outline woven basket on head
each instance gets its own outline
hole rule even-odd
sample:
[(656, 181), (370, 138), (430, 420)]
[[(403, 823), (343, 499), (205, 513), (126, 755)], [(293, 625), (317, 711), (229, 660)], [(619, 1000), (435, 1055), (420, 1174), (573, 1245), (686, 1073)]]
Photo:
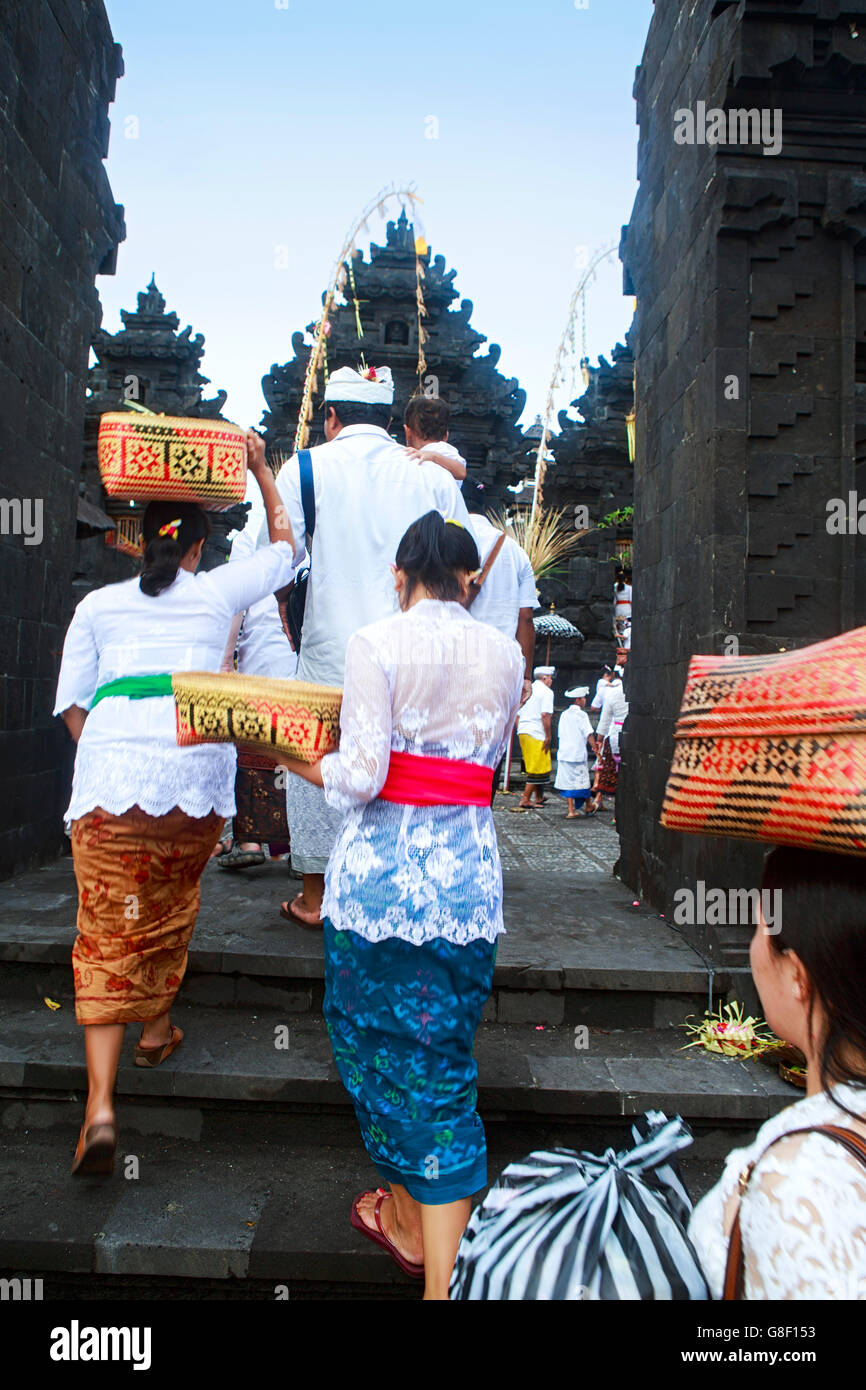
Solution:
[(667, 828), (695, 833), (724, 835), (866, 856), (866, 626), (788, 654), (742, 658), (693, 656), (675, 734), (675, 749), (660, 820)]
[(110, 497), (134, 501), (168, 500), (194, 502), (209, 510), (223, 510), (244, 500), (246, 484), (246, 432), (231, 422), (124, 412), (111, 412), (101, 415), (97, 447), (99, 468), (103, 486)]
[(265, 753), (280, 753), (311, 763), (337, 748), (342, 690), (304, 682), (209, 672), (184, 672), (171, 675), (176, 708), (178, 744), (182, 746), (210, 742), (232, 742), (251, 745)]

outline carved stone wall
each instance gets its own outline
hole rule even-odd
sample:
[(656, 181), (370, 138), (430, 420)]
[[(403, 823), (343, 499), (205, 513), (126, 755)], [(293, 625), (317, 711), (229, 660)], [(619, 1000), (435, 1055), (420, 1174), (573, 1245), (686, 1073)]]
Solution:
[[(94, 506), (104, 509), (115, 519), (140, 517), (145, 508), (106, 499), (99, 475), (97, 456), (98, 421), (103, 412), (120, 410), (129, 399), (161, 414), (211, 419), (220, 418), (228, 395), (223, 389), (213, 399), (203, 396), (209, 379), (201, 373), (205, 337), (188, 326), (181, 330), (178, 314), (169, 310), (153, 276), (147, 288), (138, 294), (136, 311), (121, 310), (122, 329), (114, 334), (101, 329), (94, 335), (93, 348), (96, 361), (89, 370), (80, 487), (81, 496)], [(138, 560), (105, 543), (104, 536), (96, 535), (78, 539), (69, 604), (69, 615), (84, 594), (105, 583), (131, 577), (138, 568)], [(236, 508), (227, 513), (213, 513), (211, 534), (203, 556), (204, 569), (224, 561), (230, 547), (224, 536), (238, 522)]]
[[(0, 547), (2, 726), (0, 737), (0, 874), (9, 874), (60, 849), (70, 745), (52, 710), (73, 565), (88, 352), (101, 315), (94, 276), (113, 272), (117, 244), (124, 236), (122, 209), (114, 204), (103, 163), (108, 148), (108, 110), (123, 63), (100, 0), (4, 0), (0, 53), (0, 383), (0, 493), (5, 500)], [(29, 545), (14, 519), (23, 503), (42, 508), (42, 540)]]
[[(668, 911), (676, 887), (756, 885), (763, 855), (758, 845), (665, 832), (657, 823), (672, 749), (672, 732), (692, 652), (773, 652), (828, 637), (866, 621), (866, 579), (862, 540), (827, 532), (827, 502), (857, 489), (865, 496), (866, 411), (866, 4), (816, 0), (779, 4), (763, 0), (698, 0), (688, 6), (657, 5), (636, 82), (640, 188), (622, 246), (627, 292), (638, 296), (634, 331), (636, 402), (634, 638), (627, 690), (631, 704), (616, 813), (622, 839), (621, 874), (641, 895)], [(765, 155), (764, 144), (676, 144), (676, 113), (690, 109), (700, 123), (699, 101), (719, 110), (764, 109), (768, 137), (782, 120), (781, 152)], [(721, 958), (743, 961), (748, 929), (693, 929), (704, 949)]]
[[(544, 507), (565, 509), (566, 519), (583, 522), (583, 513), (574, 513), (576, 508), (584, 509), (591, 529), (556, 577), (543, 578), (538, 587), (543, 611), (553, 602), (557, 611), (583, 632), (585, 643), (551, 642), (551, 659), (557, 666), (556, 692), (578, 683), (594, 685), (604, 664), (612, 662), (616, 647), (613, 631), (613, 593), (617, 547), (631, 542), (631, 523), (596, 529), (605, 517), (633, 504), (633, 466), (629, 456), (627, 419), (633, 409), (634, 359), (629, 345), (616, 344), (609, 362), (602, 356), (597, 367), (587, 367), (588, 382), (584, 394), (573, 403), (582, 417), (575, 422), (562, 410), (559, 415), (560, 433), (550, 439), (551, 458), (543, 488)], [(538, 647), (546, 654), (546, 641)]]
[[(475, 355), (487, 338), (470, 325), (473, 303), (466, 298), (454, 309), (456, 270), (446, 270), (445, 257), (428, 251), (424, 255), (423, 297), (427, 314), (421, 321), (427, 334), (425, 387), (448, 400), (451, 412), (451, 441), (466, 458), (470, 476), (490, 490), (491, 506), (499, 506), (512, 499), (504, 489), (523, 475), (525, 442), (516, 423), (526, 399), (515, 378), (505, 378), (498, 370), (500, 347), (492, 343), (486, 354)], [(415, 234), (403, 212), (397, 222), (388, 222), (385, 246), (371, 245), (369, 261), (358, 251), (352, 259), (354, 286), (345, 284), (346, 303), (333, 309), (327, 347), (329, 370), (345, 366), (357, 367), (362, 353), (369, 366), (389, 365), (393, 371), (395, 386), (392, 433), (401, 440), (403, 412), (408, 399), (418, 390), (418, 327)], [(270, 455), (292, 453), (310, 349), (301, 331), (291, 335), (294, 358), (282, 366), (274, 364), (261, 383), (268, 406), (262, 421)], [(309, 439), (310, 447), (323, 442), (320, 381)], [(353, 298), (356, 294), (363, 337), (359, 337)]]

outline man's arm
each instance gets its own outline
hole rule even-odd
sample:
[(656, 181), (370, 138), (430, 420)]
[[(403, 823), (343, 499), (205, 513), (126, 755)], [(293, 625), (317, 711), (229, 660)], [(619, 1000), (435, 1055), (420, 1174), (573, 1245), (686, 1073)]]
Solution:
[(551, 744), (552, 715), (544, 712), (541, 716), (541, 720), (545, 736), (543, 744), (545, 751), (549, 751)]
[(519, 611), (516, 634), (516, 639), (522, 650), (524, 659), (524, 700), (531, 691), (531, 685), (536, 635), (532, 617), (532, 607), (521, 607)]

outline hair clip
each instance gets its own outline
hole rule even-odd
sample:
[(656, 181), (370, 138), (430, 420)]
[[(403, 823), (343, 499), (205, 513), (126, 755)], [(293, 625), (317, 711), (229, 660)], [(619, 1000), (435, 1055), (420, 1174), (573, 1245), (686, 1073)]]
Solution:
[(174, 540), (178, 540), (178, 532), (181, 525), (181, 519), (179, 518), (165, 524), (159, 529), (158, 534), (160, 538), (169, 536)]
[(446, 518), (446, 524), (451, 524), (459, 526), (462, 529), (466, 529), (463, 524), (455, 518)]

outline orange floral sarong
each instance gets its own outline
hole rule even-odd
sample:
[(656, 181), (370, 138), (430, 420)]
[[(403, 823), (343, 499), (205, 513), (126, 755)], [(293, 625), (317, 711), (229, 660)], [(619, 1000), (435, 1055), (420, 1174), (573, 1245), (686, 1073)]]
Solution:
[(178, 808), (161, 817), (151, 817), (136, 806), (117, 817), (97, 807), (72, 823), (71, 840), (79, 898), (77, 936), (72, 950), (77, 1020), (80, 1024), (103, 1024), (142, 1021), (158, 1017), (169, 1009), (186, 971), (188, 948), (200, 904), (200, 878), (223, 827), (223, 817), (213, 812), (205, 818), (192, 818)]

